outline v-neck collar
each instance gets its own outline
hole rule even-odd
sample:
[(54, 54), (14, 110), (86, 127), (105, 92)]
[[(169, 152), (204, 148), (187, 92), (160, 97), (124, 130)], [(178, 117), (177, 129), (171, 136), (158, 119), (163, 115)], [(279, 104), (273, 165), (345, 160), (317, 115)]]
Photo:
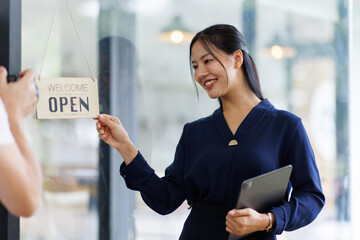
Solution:
[(212, 115), (213, 122), (215, 126), (219, 132), (220, 135), (228, 142), (234, 139), (237, 140), (239, 136), (239, 134), (247, 129), (253, 125), (258, 120), (269, 110), (274, 107), (273, 106), (268, 100), (269, 99), (264, 99), (250, 111), (239, 126), (234, 135), (233, 133), (232, 133), (226, 121), (221, 108), (217, 108)]

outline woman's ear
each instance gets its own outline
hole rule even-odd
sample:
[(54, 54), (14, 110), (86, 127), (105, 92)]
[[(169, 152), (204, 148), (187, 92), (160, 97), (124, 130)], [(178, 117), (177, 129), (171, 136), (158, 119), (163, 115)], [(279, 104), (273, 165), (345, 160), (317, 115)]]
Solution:
[(236, 69), (240, 69), (242, 65), (243, 61), (243, 55), (242, 51), (238, 49), (238, 50), (235, 51), (233, 55), (234, 57), (235, 63), (235, 67)]

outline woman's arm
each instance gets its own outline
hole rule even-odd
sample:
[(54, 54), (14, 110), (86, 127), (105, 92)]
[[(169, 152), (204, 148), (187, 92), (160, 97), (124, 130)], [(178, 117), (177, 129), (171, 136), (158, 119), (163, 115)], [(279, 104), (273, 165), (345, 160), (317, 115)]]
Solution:
[(125, 162), (121, 164), (120, 171), (121, 176), (125, 179), (126, 184), (129, 189), (140, 191), (142, 198), (149, 207), (160, 214), (167, 214), (175, 210), (185, 200), (185, 192), (183, 188), (183, 148), (180, 139), (176, 152), (174, 162), (165, 170), (165, 176), (161, 178), (156, 175), (155, 172), (148, 164), (141, 154), (130, 140), (119, 119), (110, 115), (102, 114), (98, 116), (96, 125), (101, 139), (114, 148), (121, 154)]
[(322, 191), (321, 182), (315, 158), (311, 145), (306, 132), (300, 120), (299, 121), (290, 142), (290, 145), (287, 155), (287, 162), (293, 166), (293, 170), (290, 179), (292, 190), (290, 201), (285, 201), (280, 207), (275, 207), (271, 210), (274, 214), (276, 219), (276, 225), (273, 232), (280, 235), (284, 230), (289, 231), (295, 230), (311, 223), (317, 216), (319, 214), (325, 203), (325, 197)]

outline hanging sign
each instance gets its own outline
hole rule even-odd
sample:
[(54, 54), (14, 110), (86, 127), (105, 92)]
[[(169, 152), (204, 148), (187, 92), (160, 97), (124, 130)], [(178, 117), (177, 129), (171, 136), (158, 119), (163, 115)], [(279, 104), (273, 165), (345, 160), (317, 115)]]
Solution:
[(39, 91), (39, 100), (37, 106), (37, 119), (79, 118), (93, 118), (98, 116), (99, 112), (98, 87), (96, 79), (86, 78), (42, 78), (41, 80), (37, 79), (36, 81)]
[(57, 78), (41, 78), (41, 75), (45, 59), (47, 49), (50, 37), (56, 11), (60, 0), (57, 0), (50, 27), (50, 29), (40, 70), (39, 77), (35, 80), (39, 91), (39, 97), (37, 107), (37, 119), (80, 118), (93, 118), (98, 116), (99, 112), (98, 86), (96, 77), (94, 78), (83, 48), (80, 37), (73, 18), (68, 1), (66, 0), (65, 1), (79, 41), (91, 78), (65, 78), (61, 77)]

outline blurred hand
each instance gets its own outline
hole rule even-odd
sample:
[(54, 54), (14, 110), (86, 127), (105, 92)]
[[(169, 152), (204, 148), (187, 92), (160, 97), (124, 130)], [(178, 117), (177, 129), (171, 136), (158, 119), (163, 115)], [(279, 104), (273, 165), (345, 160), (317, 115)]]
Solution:
[(263, 231), (270, 223), (267, 214), (261, 214), (254, 210), (250, 208), (246, 208), (244, 209), (234, 209), (229, 212), (226, 217), (226, 229), (229, 233), (239, 235), (239, 236), (248, 234), (257, 231)]
[(38, 98), (37, 100), (35, 85), (33, 82), (35, 78), (35, 71), (31, 69), (23, 71), (19, 74), (22, 76), (18, 81), (14, 82), (7, 83), (7, 72), (4, 67), (0, 67), (0, 95), (1, 97), (10, 119), (22, 119), (35, 110)]

